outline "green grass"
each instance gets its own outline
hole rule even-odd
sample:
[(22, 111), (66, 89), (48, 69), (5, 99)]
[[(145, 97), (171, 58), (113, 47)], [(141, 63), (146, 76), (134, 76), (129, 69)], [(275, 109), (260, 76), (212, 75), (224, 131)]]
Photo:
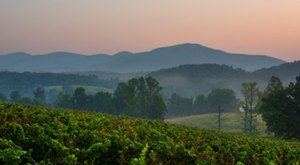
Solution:
[[(210, 114), (196, 115), (191, 116), (179, 117), (167, 119), (165, 121), (170, 123), (181, 124), (181, 125), (197, 127), (202, 128), (214, 130), (218, 130), (218, 126), (217, 119), (218, 118), (217, 114), (213, 113)], [(244, 127), (243, 120), (243, 115), (245, 114), (238, 112), (234, 112), (236, 113), (222, 113), (221, 116), (221, 131), (235, 133), (243, 133), (243, 125)], [(266, 130), (266, 126), (264, 122), (261, 117), (262, 116), (257, 116), (255, 120), (256, 126), (256, 134), (260, 136), (267, 136)]]
[[(94, 94), (98, 92), (107, 92), (112, 93), (113, 91), (113, 89), (97, 86), (92, 86), (76, 85), (72, 85), (71, 88), (74, 89), (78, 88), (79, 87), (83, 87), (86, 91), (88, 93)], [(51, 90), (55, 90), (60, 92), (61, 91), (63, 90), (63, 86), (47, 86), (45, 87), (44, 87), (47, 92)]]

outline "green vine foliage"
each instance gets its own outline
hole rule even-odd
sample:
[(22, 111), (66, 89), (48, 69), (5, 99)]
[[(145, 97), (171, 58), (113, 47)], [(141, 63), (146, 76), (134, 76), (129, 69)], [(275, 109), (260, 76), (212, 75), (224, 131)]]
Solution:
[(0, 103), (0, 164), (8, 165), (15, 164), (84, 164), (88, 165), (93, 164), (130, 164), (134, 165), (157, 164), (226, 164), (232, 165), (239, 164), (299, 164), (300, 160), (300, 143), (262, 138), (248, 137), (244, 136), (199, 129), (170, 124), (160, 121), (111, 116), (98, 113), (91, 113), (67, 110), (58, 110), (39, 107), (23, 106), (15, 104), (8, 104)]

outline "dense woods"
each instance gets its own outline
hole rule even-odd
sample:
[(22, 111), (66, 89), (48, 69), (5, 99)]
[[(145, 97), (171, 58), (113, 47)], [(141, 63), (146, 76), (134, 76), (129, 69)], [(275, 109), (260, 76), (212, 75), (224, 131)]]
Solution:
[(266, 121), (269, 131), (275, 133), (276, 136), (285, 138), (296, 139), (300, 140), (300, 75), (296, 78), (296, 82), (292, 82), (287, 86), (285, 88), (279, 78), (275, 77), (272, 77), (266, 90), (263, 94), (259, 108), (260, 113), (262, 113), (262, 118)]
[(210, 113), (216, 113), (220, 111), (223, 112), (232, 112), (237, 111), (238, 107), (238, 100), (235, 95), (234, 91), (229, 89), (213, 89), (207, 96), (203, 95), (199, 95), (195, 98), (189, 98), (181, 96), (175, 93), (171, 95), (167, 102), (168, 108), (168, 112), (167, 117), (184, 116), (201, 114)]

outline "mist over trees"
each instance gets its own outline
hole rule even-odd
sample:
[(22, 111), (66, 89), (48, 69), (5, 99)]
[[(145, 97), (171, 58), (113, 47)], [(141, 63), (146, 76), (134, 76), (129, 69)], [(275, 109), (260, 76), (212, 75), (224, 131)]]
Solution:
[(233, 90), (229, 89), (219, 88), (211, 90), (207, 95), (200, 94), (195, 97), (184, 97), (174, 93), (168, 98), (164, 98), (161, 94), (162, 88), (158, 81), (151, 77), (132, 78), (127, 82), (123, 82), (119, 84), (114, 92), (107, 92), (87, 93), (85, 88), (79, 87), (74, 90), (69, 85), (63, 86), (60, 93), (53, 94), (52, 102), (47, 102), (48, 95), (43, 87), (37, 87), (32, 90), (32, 97), (22, 95), (19, 91), (15, 90), (7, 95), (0, 91), (0, 101), (16, 102), (22, 104), (41, 106), (52, 106), (60, 108), (66, 108), (91, 111), (100, 112), (116, 115), (121, 115), (154, 119), (161, 119), (180, 116), (185, 116), (209, 113), (219, 113), (219, 122), (223, 112), (235, 112), (240, 107), (244, 112), (244, 129), (246, 134), (253, 134), (256, 130), (256, 116), (261, 114), (263, 119), (266, 123), (269, 131), (279, 137), (293, 139), (300, 139), (300, 83), (300, 76), (297, 76), (295, 82), (288, 85), (284, 86), (280, 79), (276, 77), (271, 78), (265, 92), (258, 92), (257, 82), (242, 83), (241, 91), (244, 97), (243, 101), (238, 100)]
[(168, 110), (167, 117), (184, 116), (201, 114), (210, 113), (216, 113), (220, 111), (223, 112), (233, 112), (237, 110), (238, 106), (238, 100), (233, 90), (229, 89), (223, 89), (219, 88), (211, 91), (207, 96), (201, 95), (199, 95), (195, 98), (187, 98), (179, 95), (175, 93), (171, 95), (171, 96), (168, 100)]

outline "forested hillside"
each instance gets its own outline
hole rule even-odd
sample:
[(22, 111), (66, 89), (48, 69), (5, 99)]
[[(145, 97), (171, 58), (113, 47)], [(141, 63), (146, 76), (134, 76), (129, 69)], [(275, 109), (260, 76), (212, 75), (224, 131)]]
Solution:
[(207, 94), (213, 89), (220, 88), (233, 89), (238, 96), (240, 96), (241, 84), (244, 82), (250, 82), (254, 81), (258, 83), (261, 88), (265, 87), (269, 78), (265, 78), (257, 76), (251, 72), (247, 72), (241, 69), (237, 69), (226, 65), (210, 64), (204, 64), (200, 65), (184, 65), (174, 68), (167, 69), (163, 69), (159, 71), (153, 72), (148, 75), (150, 75), (157, 79), (164, 88), (164, 92), (166, 95), (170, 95), (175, 92), (183, 96), (196, 96), (200, 94)]
[(212, 89), (219, 88), (223, 88), (230, 89), (234, 90), (238, 97), (242, 96), (241, 95), (241, 84), (247, 82), (257, 82), (259, 89), (263, 90), (266, 86), (269, 80), (272, 76), (276, 76), (280, 78), (286, 84), (294, 80), (294, 78), (300, 74), (300, 62), (293, 62), (259, 70), (253, 72), (249, 72), (239, 68), (235, 68), (230, 66), (224, 65), (212, 64), (190, 65), (184, 65), (177, 67), (166, 69), (161, 70), (149, 73), (149, 75), (157, 79), (164, 88), (163, 93), (169, 96), (173, 93), (176, 93), (188, 97), (194, 97), (200, 94), (208, 94)]
[(300, 75), (300, 61), (295, 61), (295, 62), (280, 64), (282, 65), (275, 66), (268, 68), (261, 69), (253, 72), (256, 76), (257, 75), (264, 77), (268, 77), (275, 76), (279, 78), (284, 82), (288, 82), (295, 77), (299, 75)]

